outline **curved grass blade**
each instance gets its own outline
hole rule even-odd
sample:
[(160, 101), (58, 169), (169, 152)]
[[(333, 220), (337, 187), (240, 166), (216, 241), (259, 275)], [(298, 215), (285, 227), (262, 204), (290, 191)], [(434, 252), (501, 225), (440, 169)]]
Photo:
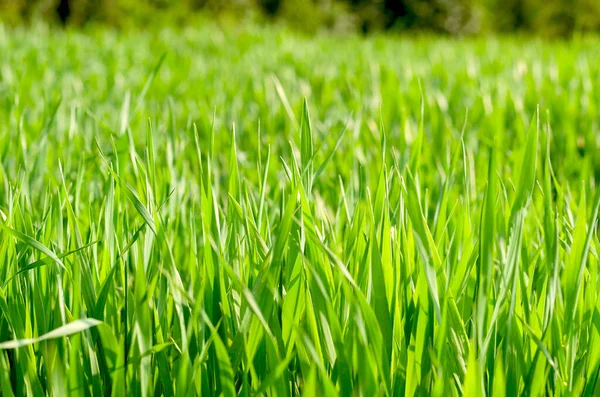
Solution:
[(0, 343), (0, 350), (13, 349), (47, 340), (60, 338), (75, 334), (96, 326), (102, 323), (101, 321), (91, 318), (87, 318), (85, 319), (80, 319), (64, 325), (53, 330), (36, 338), (24, 339), (7, 341)]
[[(0, 287), (1, 289), (6, 288), (10, 281), (19, 275), (30, 270), (46, 265), (52, 262), (54, 258), (47, 257), (42, 259), (35, 261), (24, 267), (9, 277)], [(60, 259), (62, 259), (80, 251), (93, 245), (99, 242), (98, 240), (91, 243), (85, 245), (69, 252), (58, 255), (56, 256)]]
[(38, 241), (33, 238), (22, 233), (6, 225), (0, 223), (0, 228), (9, 234), (22, 242), (39, 251), (45, 254), (62, 268), (67, 270), (63, 263), (55, 253), (47, 247)]

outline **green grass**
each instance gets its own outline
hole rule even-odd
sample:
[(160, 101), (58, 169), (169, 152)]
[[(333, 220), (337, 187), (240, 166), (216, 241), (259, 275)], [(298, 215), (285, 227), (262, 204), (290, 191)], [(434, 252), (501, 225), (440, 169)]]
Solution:
[(600, 43), (597, 39), (549, 43), (507, 39), (474, 40), (303, 37), (251, 27), (227, 33), (214, 26), (160, 33), (58, 32), (39, 27), (0, 33), (0, 395), (205, 395), (358, 395), (582, 395), (600, 394), (600, 289), (598, 224), (600, 163)]

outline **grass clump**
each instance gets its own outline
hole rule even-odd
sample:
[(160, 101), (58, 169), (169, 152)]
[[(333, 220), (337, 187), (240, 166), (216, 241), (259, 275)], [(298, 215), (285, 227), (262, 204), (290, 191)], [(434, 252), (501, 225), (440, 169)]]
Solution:
[(463, 41), (424, 38), (411, 40), (318, 38), (313, 42), (293, 35), (253, 28), (228, 33), (211, 26), (195, 31), (135, 33), (122, 37), (110, 32), (1, 31), (0, 40), (0, 234), (0, 388), (3, 395), (416, 395), (597, 395), (599, 391), (598, 241), (598, 86), (600, 59), (596, 40), (567, 43), (522, 43), (508, 39)]

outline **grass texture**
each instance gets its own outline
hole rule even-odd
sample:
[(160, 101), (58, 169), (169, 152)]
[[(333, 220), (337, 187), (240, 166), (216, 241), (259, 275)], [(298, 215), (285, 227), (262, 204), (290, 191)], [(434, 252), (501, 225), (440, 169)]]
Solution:
[(598, 395), (600, 391), (600, 283), (598, 226), (600, 162), (600, 43), (595, 39), (551, 43), (506, 39), (455, 40), (430, 38), (300, 37), (282, 30), (248, 27), (226, 32), (211, 26), (157, 32), (53, 31), (39, 25), (29, 30), (0, 30), (0, 395), (226, 396), (433, 396)]

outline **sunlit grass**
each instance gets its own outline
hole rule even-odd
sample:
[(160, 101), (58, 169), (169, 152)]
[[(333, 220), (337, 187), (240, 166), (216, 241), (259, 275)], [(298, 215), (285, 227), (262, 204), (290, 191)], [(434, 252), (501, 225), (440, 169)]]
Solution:
[(513, 39), (461, 41), (427, 38), (404, 39), (319, 37), (311, 40), (280, 31), (246, 28), (231, 34), (211, 25), (195, 30), (119, 34), (109, 31), (57, 32), (44, 29), (0, 31), (0, 259), (0, 395), (329, 395), (597, 395), (600, 358), (598, 240), (600, 60), (597, 41), (522, 43)]

